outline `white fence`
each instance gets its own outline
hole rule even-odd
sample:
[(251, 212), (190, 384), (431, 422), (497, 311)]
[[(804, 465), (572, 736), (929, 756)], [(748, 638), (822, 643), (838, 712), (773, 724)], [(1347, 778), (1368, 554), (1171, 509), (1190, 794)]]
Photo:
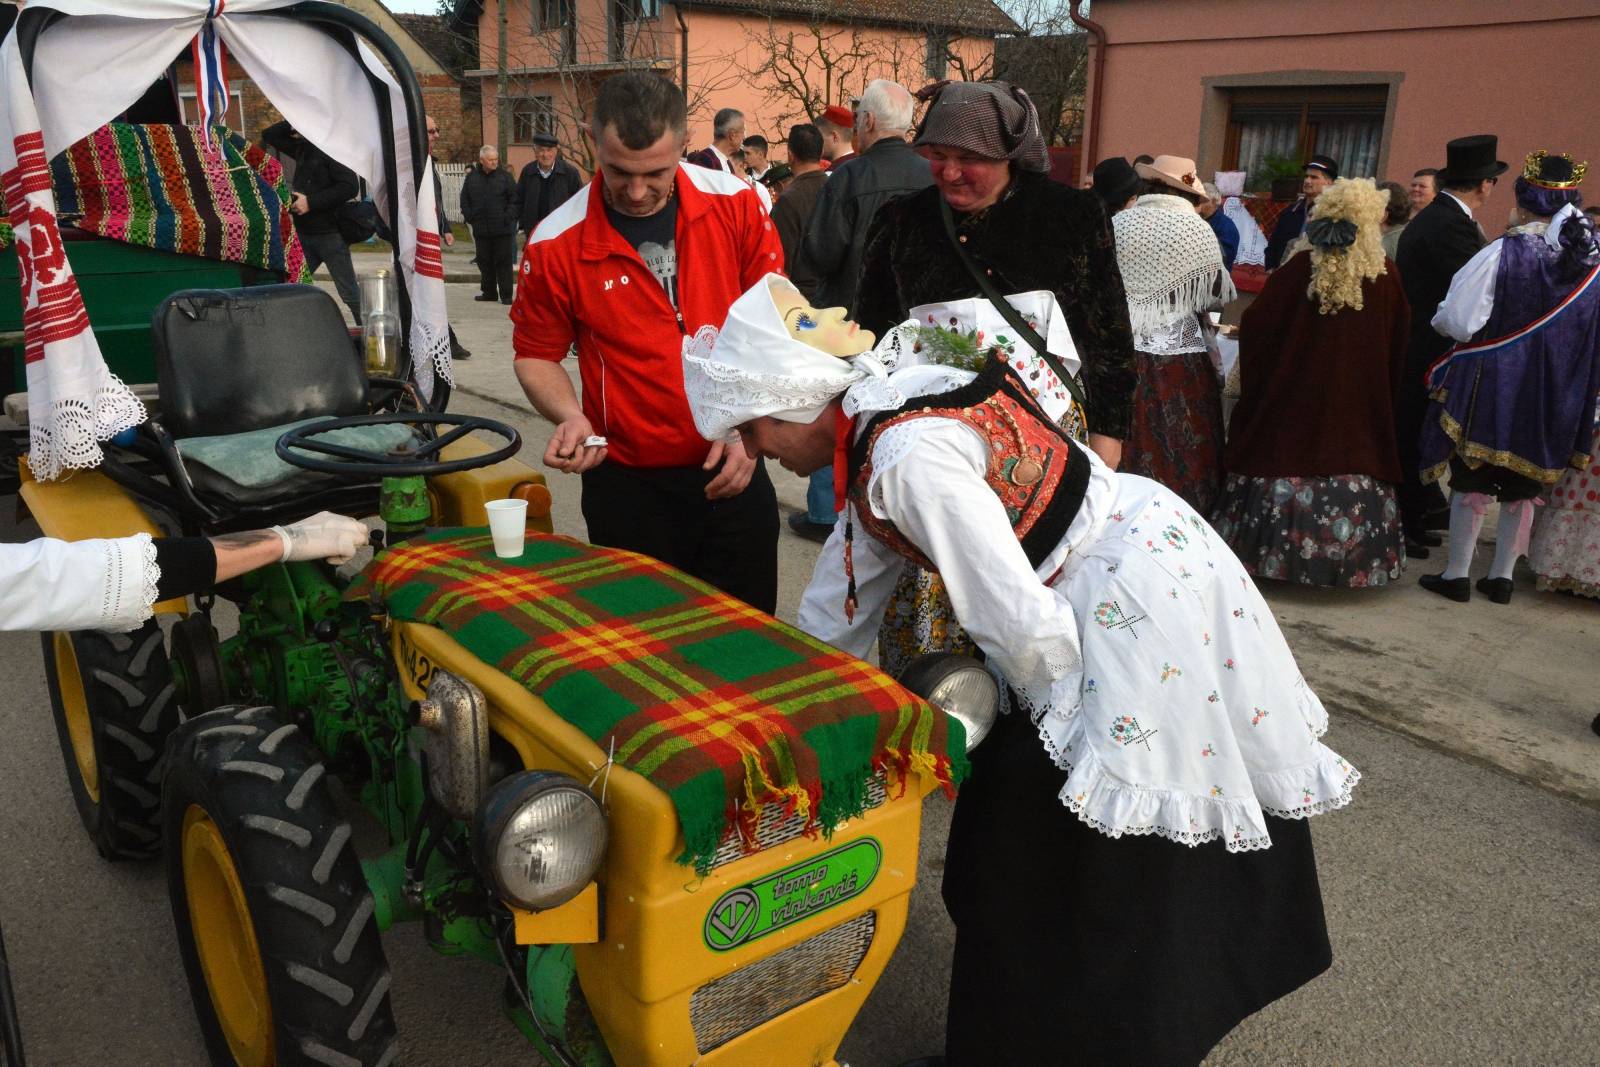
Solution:
[(468, 164), (454, 163), (436, 164), (435, 168), (439, 176), (443, 197), (443, 206), (446, 216), (454, 223), (461, 223), (459, 197), (464, 178), (469, 168)]

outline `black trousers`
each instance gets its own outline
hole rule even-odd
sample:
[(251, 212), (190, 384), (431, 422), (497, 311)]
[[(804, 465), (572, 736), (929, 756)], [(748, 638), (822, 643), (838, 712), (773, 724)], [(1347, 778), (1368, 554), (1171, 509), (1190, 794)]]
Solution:
[(1404, 531), (1411, 538), (1424, 531), (1428, 515), (1447, 506), (1447, 501), (1437, 483), (1422, 483), (1420, 475), (1420, 438), (1430, 403), (1423, 379), (1436, 354), (1409, 352), (1405, 364), (1395, 410), (1396, 439), (1403, 479), (1395, 488)]
[(482, 293), (489, 298), (497, 297), (504, 302), (511, 302), (513, 295), (516, 255), (515, 234), (482, 235), (474, 228), (475, 257), (479, 269)]
[(776, 612), (778, 519), (774, 487), (761, 462), (744, 492), (730, 499), (710, 501), (703, 490), (715, 474), (695, 467), (651, 468), (628, 467), (609, 461), (584, 474), (581, 507), (592, 543), (639, 552), (674, 566), (765, 612)]
[(1092, 1065), (1096, 1067), (1194, 1067), (1237, 1022), (1327, 970), (1331, 959), (1308, 823), (1266, 816), (1273, 846), (1260, 852), (1228, 853), (1219, 841), (1191, 847), (1152, 836), (1107, 837), (1080, 821), (1058, 798), (1067, 773), (1053, 766), (1026, 714), (1005, 714), (972, 756), (972, 775), (960, 790), (948, 842), (942, 894), (956, 929), (945, 1052), (948, 1067)]

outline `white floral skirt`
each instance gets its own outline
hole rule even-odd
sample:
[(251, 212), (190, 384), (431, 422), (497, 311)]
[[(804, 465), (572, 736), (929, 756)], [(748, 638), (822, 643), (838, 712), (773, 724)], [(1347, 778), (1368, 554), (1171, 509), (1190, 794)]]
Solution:
[(1074, 607), (1083, 653), (1082, 678), (1058, 680), (1047, 706), (1032, 711), (1044, 744), (1059, 766), (1070, 771), (1060, 798), (1085, 821), (1108, 835), (1154, 834), (1189, 845), (1221, 839), (1232, 852), (1270, 846), (1264, 813), (1299, 819), (1346, 805), (1360, 774), (1318, 740), (1327, 727), (1326, 711), (1305, 682), (1266, 602), (1220, 536), (1177, 494), (1145, 478), (1120, 474), (1114, 511), (1097, 538), (1072, 555), (1054, 587)]

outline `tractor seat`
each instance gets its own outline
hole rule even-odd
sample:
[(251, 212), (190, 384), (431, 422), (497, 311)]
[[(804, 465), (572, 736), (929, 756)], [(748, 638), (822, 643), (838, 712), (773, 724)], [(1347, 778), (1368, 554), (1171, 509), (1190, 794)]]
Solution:
[[(221, 516), (217, 531), (292, 520), (321, 509), (358, 513), (376, 508), (379, 481), (354, 485), (348, 478), (291, 467), (274, 454), (277, 437), (299, 425), (331, 417), (367, 414), (370, 409), (368, 380), (334, 297), (313, 285), (284, 284), (229, 290), (188, 290), (175, 293), (157, 305), (152, 326), (161, 404), (160, 427), (172, 438), (196, 497)], [(383, 450), (413, 439), (405, 427), (363, 427), (328, 439), (343, 444)]]

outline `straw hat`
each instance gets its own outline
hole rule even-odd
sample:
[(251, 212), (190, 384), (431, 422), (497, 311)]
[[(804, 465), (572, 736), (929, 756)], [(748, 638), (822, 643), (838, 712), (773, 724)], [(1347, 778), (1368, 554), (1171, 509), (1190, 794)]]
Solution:
[(1149, 164), (1136, 164), (1135, 169), (1140, 178), (1162, 183), (1204, 199), (1209, 198), (1196, 172), (1196, 163), (1191, 159), (1169, 155), (1159, 155)]

